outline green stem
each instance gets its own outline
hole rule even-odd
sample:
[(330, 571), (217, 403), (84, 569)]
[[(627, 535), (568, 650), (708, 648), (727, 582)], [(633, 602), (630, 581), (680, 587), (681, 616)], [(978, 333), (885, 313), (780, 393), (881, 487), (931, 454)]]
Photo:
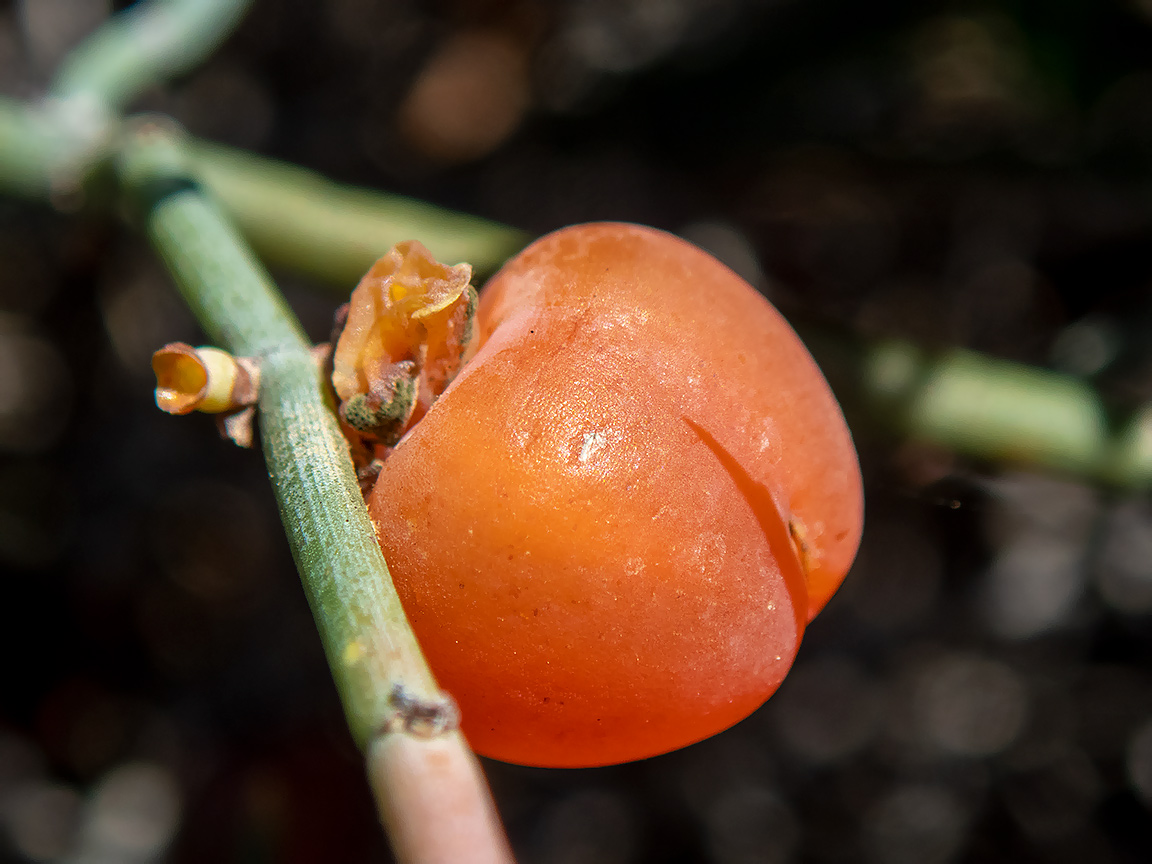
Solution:
[(267, 274), (212, 196), (200, 189), (187, 173), (186, 150), (161, 127), (144, 125), (125, 143), (118, 170), (126, 196), (142, 210), (147, 234), (172, 273), (186, 301), (210, 337), (233, 352), (256, 358), (260, 368), (259, 416), (264, 455), (292, 552), (303, 582), (354, 740), (365, 753), (365, 764), (381, 817), (401, 864), (448, 864), (465, 860), (498, 864), (511, 864), (513, 859), (478, 763), (458, 729), (454, 704), (437, 686), (408, 623), (376, 539), (321, 372), (298, 323)]
[(112, 156), (120, 124), (119, 113), (143, 90), (190, 68), (210, 54), (239, 21), (251, 0), (142, 0), (131, 8), (110, 18), (67, 57), (46, 99), (33, 110), (19, 110), (6, 103), (0, 111), (0, 156), (7, 164), (0, 168), (0, 184), (16, 193), (38, 197), (50, 196), (59, 207), (73, 209), (81, 205), (94, 180)]
[(869, 347), (863, 367), (863, 391), (879, 415), (896, 424), (906, 435), (972, 456), (993, 461), (1024, 463), (1119, 486), (1144, 487), (1152, 483), (1152, 404), (1141, 409), (1116, 433), (1112, 429), (1099, 394), (1084, 381), (1061, 374), (957, 349), (933, 356), (904, 342), (884, 341)]
[(65, 102), (86, 103), (96, 107), (109, 117), (116, 115), (145, 89), (188, 71), (210, 55), (237, 25), (250, 5), (251, 0), (144, 0), (111, 18), (66, 58), (51, 89), (51, 97)]
[(354, 473), (346, 444), (326, 396), (321, 375), (302, 330), (268, 276), (216, 203), (182, 176), (183, 153), (161, 130), (144, 128), (124, 150), (120, 172), (127, 191), (144, 206), (147, 233), (174, 276), (183, 295), (210, 338), (233, 353), (258, 358), (261, 369), (260, 425), (266, 460), (288, 536), (354, 736), (364, 748), (376, 733), (389, 728), (396, 710), (391, 698), (396, 686), (416, 698), (433, 702), (442, 698), (409, 627), (375, 537)]
[(195, 172), (226, 209), (265, 261), (289, 270), (304, 273), (347, 290), (396, 242), (418, 238), (438, 260), (450, 263), (470, 262), (477, 274), (490, 274), (532, 239), (525, 232), (476, 217), (455, 213), (416, 200), (343, 186), (305, 169), (198, 141), (190, 145)]
[[(531, 240), (530, 235), (515, 228), (473, 216), (453, 212), (401, 196), (340, 185), (305, 169), (213, 144), (183, 138), (188, 170), (209, 190), (264, 260), (287, 270), (304, 273), (347, 292), (380, 256), (400, 240), (420, 239), (441, 262), (470, 262), (478, 275), (490, 274)], [(0, 190), (28, 198), (47, 198), (62, 171), (68, 181), (91, 172), (93, 155), (79, 144), (58, 112), (49, 114), (0, 97)], [(103, 157), (114, 152), (114, 143), (105, 143)]]
[(397, 707), (392, 695), (398, 690), (431, 705), (444, 699), (429, 670), (410, 629), (378, 545), (352, 467), (347, 448), (330, 407), (322, 400), (318, 366), (309, 353), (280, 351), (261, 358), (260, 421), (265, 457), (296, 562), (302, 576), (355, 739), (362, 748), (390, 728)]
[(26, 198), (37, 199), (47, 198), (50, 192), (52, 167), (56, 161), (56, 154), (63, 146), (63, 140), (55, 125), (40, 113), (31, 110), (21, 103), (0, 97), (0, 191)]

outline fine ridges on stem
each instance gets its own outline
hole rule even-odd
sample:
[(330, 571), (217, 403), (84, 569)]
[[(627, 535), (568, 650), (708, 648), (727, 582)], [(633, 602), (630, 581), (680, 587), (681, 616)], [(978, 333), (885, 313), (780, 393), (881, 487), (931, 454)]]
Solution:
[[(267, 466), (291, 546), (356, 743), (369, 755), (369, 778), (401, 861), (452, 863), (467, 849), (471, 860), (508, 861), (510, 855), (479, 767), (454, 723), (396, 723), (397, 717), (406, 708), (452, 704), (436, 685), (409, 626), (376, 541), (320, 369), (296, 320), (269, 277), (214, 200), (184, 174), (181, 152), (162, 128), (145, 125), (124, 149), (119, 166), (125, 192), (135, 200), (147, 233), (206, 332), (223, 347), (253, 359), (260, 367), (260, 429)], [(430, 716), (454, 717), (453, 712), (428, 709)], [(404, 694), (404, 705), (397, 705), (396, 692)], [(466, 844), (445, 843), (454, 836)]]

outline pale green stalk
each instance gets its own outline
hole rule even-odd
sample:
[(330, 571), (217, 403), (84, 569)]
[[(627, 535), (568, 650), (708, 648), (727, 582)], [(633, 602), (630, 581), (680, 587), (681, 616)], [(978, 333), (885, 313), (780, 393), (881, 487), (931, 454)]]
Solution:
[(117, 115), (146, 89), (192, 69), (211, 54), (237, 25), (251, 4), (251, 0), (144, 0), (113, 16), (66, 58), (59, 71), (50, 92), (51, 99), (75, 105), (85, 103), (111, 117)]
[(430, 700), (440, 695), (412, 637), (367, 515), (348, 452), (305, 335), (271, 279), (216, 203), (182, 173), (182, 155), (161, 129), (145, 128), (123, 152), (120, 174), (126, 191), (142, 205), (145, 231), (173, 275), (182, 295), (213, 343), (237, 355), (256, 358), (261, 368), (260, 426), (268, 465), (289, 537), (356, 740), (362, 746), (389, 721), (389, 694), (397, 682)]
[(1135, 413), (1117, 434), (1113, 432), (1101, 398), (1087, 382), (1069, 376), (957, 349), (933, 355), (904, 342), (884, 341), (867, 348), (862, 387), (877, 414), (909, 436), (981, 459), (1036, 466), (1121, 486), (1146, 487), (1152, 480), (1152, 404)]
[(304, 169), (216, 145), (193, 141), (190, 145), (195, 173), (210, 188), (264, 260), (276, 266), (306, 274), (349, 290), (377, 259), (398, 242), (418, 238), (438, 260), (450, 263), (469, 262), (477, 274), (490, 274), (530, 241), (530, 234), (498, 223), (449, 211), (412, 199), (343, 186)]
[(469, 860), (507, 862), (512, 860), (479, 767), (456, 728), (457, 717), (450, 698), (439, 690), (410, 628), (379, 547), (318, 364), (299, 325), (269, 277), (217, 203), (185, 174), (184, 151), (161, 128), (145, 126), (126, 144), (119, 164), (124, 190), (139, 207), (148, 236), (174, 276), (183, 296), (212, 340), (235, 354), (253, 357), (260, 366), (259, 423), (266, 461), (284, 525), (355, 741), (366, 752), (370, 780), (400, 860), (420, 864)]

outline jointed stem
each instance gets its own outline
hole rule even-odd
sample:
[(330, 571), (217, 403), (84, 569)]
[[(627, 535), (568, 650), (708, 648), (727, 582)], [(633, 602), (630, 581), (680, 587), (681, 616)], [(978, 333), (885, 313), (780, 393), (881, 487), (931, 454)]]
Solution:
[(195, 174), (209, 187), (262, 258), (270, 263), (339, 286), (345, 295), (376, 260), (399, 241), (417, 239), (430, 249), (437, 261), (470, 263), (477, 274), (490, 274), (532, 239), (523, 231), (473, 216), (456, 213), (411, 199), (342, 186), (304, 169), (217, 145), (190, 141), (190, 156)]
[(58, 73), (50, 94), (53, 99), (73, 103), (86, 102), (110, 118), (117, 116), (140, 93), (147, 88), (189, 70), (211, 54), (232, 31), (251, 4), (251, 0), (152, 0), (139, 3), (112, 18), (67, 58)]
[[(344, 190), (305, 172), (204, 147), (194, 160), (188, 139), (159, 123), (122, 124), (119, 113), (142, 89), (199, 62), (229, 33), (249, 0), (144, 0), (106, 23), (66, 61), (48, 99), (33, 108), (0, 99), (0, 188), (27, 197), (84, 203), (85, 193), (103, 192), (103, 203), (130, 203), (206, 333), (221, 346), (260, 363), (259, 411), (264, 454), (294, 559), (301, 576), (354, 739), (366, 753), (369, 779), (399, 860), (411, 864), (453, 864), (460, 861), (511, 862), (511, 855), (478, 763), (457, 728), (458, 718), (452, 699), (439, 690), (409, 626), (382, 556), (320, 371), (301, 328), (266, 271), (208, 187), (214, 183), (230, 197), (232, 212), (259, 238), (269, 259), (299, 266), (316, 261), (312, 272), (349, 285), (403, 233), (438, 230), (449, 254), (478, 255), (481, 268), (490, 270), (526, 239), (518, 232), (465, 217), (442, 218), (432, 207)], [(119, 188), (108, 182), (112, 162), (118, 171)], [(309, 234), (316, 224), (326, 225), (329, 233)]]
[[(532, 238), (524, 231), (477, 217), (454, 212), (401, 196), (340, 185), (306, 169), (184, 136), (173, 142), (184, 151), (185, 171), (208, 189), (262, 259), (272, 265), (307, 274), (342, 291), (346, 295), (377, 258), (398, 242), (419, 238), (439, 261), (470, 263), (479, 276), (492, 273)], [(0, 189), (28, 198), (47, 198), (61, 182), (74, 183), (89, 177), (117, 153), (125, 129), (118, 121), (98, 130), (76, 128), (65, 121), (62, 107), (49, 111), (0, 98)]]
[(438, 689), (410, 629), (382, 556), (318, 367), (297, 322), (266, 273), (214, 200), (184, 174), (183, 151), (158, 127), (144, 127), (125, 148), (119, 170), (125, 190), (143, 210), (146, 230), (207, 334), (224, 348), (258, 359), (261, 368), (260, 425), (265, 458), (289, 540), (355, 740), (369, 755), (369, 777), (401, 860), (410, 862), (509, 861), (510, 855), (479, 768), (455, 726), (455, 712), (450, 699)]

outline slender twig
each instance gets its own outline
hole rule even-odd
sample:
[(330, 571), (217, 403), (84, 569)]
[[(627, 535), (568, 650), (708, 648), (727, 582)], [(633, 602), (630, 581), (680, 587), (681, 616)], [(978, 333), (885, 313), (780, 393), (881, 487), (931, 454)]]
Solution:
[(191, 146), (196, 173), (224, 206), (265, 261), (337, 285), (347, 292), (379, 257), (399, 241), (418, 238), (442, 262), (469, 262), (477, 274), (490, 274), (532, 239), (527, 233), (502, 224), (445, 210), (416, 200), (339, 185), (305, 169), (215, 145), (194, 141)]
[(208, 57), (233, 30), (251, 4), (251, 0), (149, 0), (137, 4), (111, 18), (65, 59), (50, 92), (50, 98), (68, 104), (68, 110), (75, 111), (78, 103), (86, 103), (111, 118), (127, 107), (134, 98), (149, 87), (189, 70)]
[(64, 137), (57, 124), (20, 102), (0, 97), (0, 191), (32, 199), (46, 199), (50, 191), (52, 168), (56, 161), (56, 152), (64, 146)]
[[(476, 274), (490, 274), (531, 239), (525, 231), (400, 196), (340, 185), (306, 169), (184, 136), (181, 141), (188, 151), (188, 170), (211, 191), (264, 261), (274, 266), (309, 275), (346, 293), (379, 256), (401, 240), (420, 239), (440, 261), (471, 263)], [(74, 125), (64, 121), (58, 112), (46, 112), (0, 97), (0, 190), (30, 198), (46, 198), (57, 188), (93, 175), (100, 163), (115, 156), (115, 137), (88, 151)]]
[(1145, 487), (1152, 483), (1152, 403), (1136, 411), (1118, 431), (1113, 431), (1100, 395), (1085, 381), (1065, 375), (958, 349), (933, 354), (899, 341), (883, 341), (866, 348), (861, 389), (876, 414), (908, 436), (989, 461), (1024, 463), (1119, 486)]
[[(159, 126), (143, 126), (125, 143), (119, 173), (126, 192), (139, 205), (147, 234), (175, 278), (184, 297), (209, 336), (225, 349), (257, 359), (261, 370), (260, 425), (265, 457), (289, 540), (355, 740), (367, 753), (370, 780), (400, 859), (407, 862), (510, 861), (510, 854), (478, 765), (457, 730), (454, 706), (436, 685), (406, 619), (375, 536), (317, 364), (297, 322), (268, 276), (217, 203), (188, 176), (184, 150)], [(465, 845), (444, 844), (452, 836)]]
[(189, 69), (208, 56), (239, 23), (251, 0), (145, 0), (110, 18), (66, 57), (48, 94), (31, 113), (42, 134), (41, 172), (32, 164), (25, 164), (15, 177), (26, 185), (47, 186), (56, 205), (72, 209), (84, 203), (84, 188), (111, 156), (123, 109), (145, 89)]
[[(468, 261), (479, 275), (491, 273), (532, 238), (525, 232), (479, 218), (459, 214), (406, 198), (341, 186), (304, 169), (224, 147), (186, 140), (194, 155), (194, 171), (203, 184), (210, 188), (262, 258), (273, 265), (308, 274), (347, 291), (380, 255), (402, 240), (419, 238), (440, 261)], [(115, 16), (67, 59), (50, 92), (41, 125), (54, 136), (50, 180), (58, 190), (82, 183), (101, 159), (110, 156), (118, 112), (146, 87), (191, 68), (214, 49), (237, 23), (251, 0), (150, 0)], [(25, 177), (36, 174), (25, 166), (18, 173)]]

